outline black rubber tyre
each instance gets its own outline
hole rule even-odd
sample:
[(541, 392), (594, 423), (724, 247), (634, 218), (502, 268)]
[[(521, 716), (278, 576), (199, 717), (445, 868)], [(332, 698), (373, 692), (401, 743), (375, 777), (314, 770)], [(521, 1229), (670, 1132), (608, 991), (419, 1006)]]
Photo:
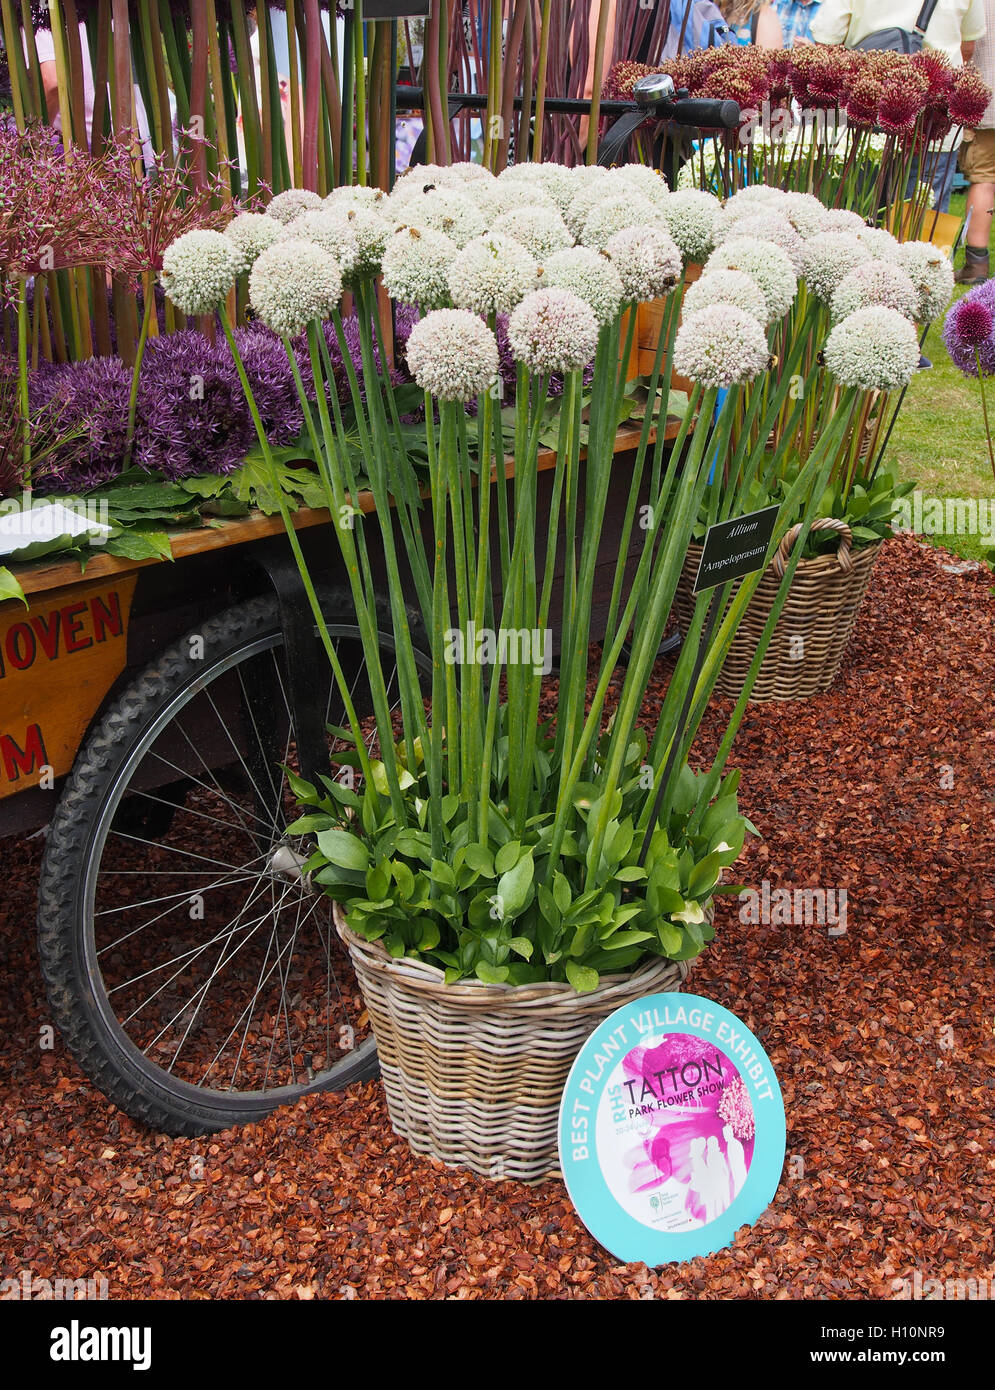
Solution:
[[(262, 597), (218, 615), (168, 649), (124, 690), (93, 727), (78, 755), (50, 828), (41, 874), (38, 928), (40, 958), (54, 1020), (83, 1071), (106, 1096), (131, 1116), (165, 1133), (197, 1135), (248, 1122), (313, 1091), (338, 1089), (376, 1074), (377, 1062), (354, 976), (332, 928), (329, 903), (298, 871), (311, 841), (282, 833), (296, 811), (279, 763), (294, 763), (293, 725), (284, 688), (283, 643), (275, 598)], [(363, 716), (363, 665), (356, 625), (328, 619), (343, 662), (355, 668), (354, 698)], [(323, 597), (326, 614), (352, 613), (347, 595)], [(240, 1043), (229, 1082), (219, 1059), (226, 1045)], [(131, 914), (166, 902), (171, 904), (139, 928)], [(134, 896), (172, 884), (179, 889), (142, 902)], [(328, 721), (342, 723), (331, 689)], [(233, 1017), (235, 1024), (212, 1059), (210, 1055)], [(392, 639), (383, 635), (380, 650), (392, 653)], [(257, 975), (252, 963), (267, 947)], [(134, 997), (153, 991), (132, 1009)]]

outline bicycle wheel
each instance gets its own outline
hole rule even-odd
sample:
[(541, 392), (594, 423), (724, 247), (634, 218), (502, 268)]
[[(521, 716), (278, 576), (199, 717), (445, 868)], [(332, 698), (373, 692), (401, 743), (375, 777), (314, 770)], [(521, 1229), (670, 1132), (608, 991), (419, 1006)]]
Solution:
[[(330, 902), (299, 871), (311, 846), (285, 829), (298, 815), (284, 769), (299, 767), (276, 600), (265, 596), (220, 614), (167, 650), (125, 690), (90, 733), (76, 761), (51, 826), (42, 868), (39, 905), (39, 952), (54, 1018), (70, 1050), (91, 1080), (120, 1108), (145, 1123), (171, 1134), (200, 1134), (253, 1120), (310, 1092), (341, 1087), (376, 1074), (375, 1047), (349, 960), (334, 931)], [(372, 745), (373, 721), (358, 627), (332, 620), (327, 623)], [(392, 703), (398, 694), (392, 639), (381, 635), (381, 654)], [(327, 724), (344, 724), (341, 698), (328, 670)], [(328, 596), (326, 613), (352, 611), (348, 596)]]

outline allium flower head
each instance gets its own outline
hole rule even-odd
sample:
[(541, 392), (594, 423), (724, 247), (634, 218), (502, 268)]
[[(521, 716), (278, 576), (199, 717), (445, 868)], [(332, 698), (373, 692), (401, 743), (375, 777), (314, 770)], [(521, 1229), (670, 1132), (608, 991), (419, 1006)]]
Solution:
[(772, 185), (752, 183), (739, 190), (728, 199), (723, 207), (723, 220), (734, 220), (741, 216), (751, 216), (756, 214), (759, 206), (773, 205), (782, 202), (786, 195), (785, 191)]
[(710, 194), (696, 190), (681, 190), (674, 193), (661, 207), (673, 238), (680, 249), (686, 263), (691, 262), (703, 262), (714, 248), (721, 208), (719, 200)]
[[(584, 166), (580, 183), (564, 215), (564, 219), (569, 230), (574, 239), (579, 239), (587, 219), (594, 207), (612, 193), (606, 170), (601, 166)], [(595, 175), (595, 169), (600, 170), (599, 174)]]
[(731, 225), (724, 222), (719, 231), (720, 243), (728, 239), (745, 237), (769, 242), (777, 246), (788, 255), (796, 274), (800, 273), (804, 257), (805, 242), (792, 224), (772, 209), (765, 211), (757, 210), (752, 216), (738, 218)]
[(442, 234), (427, 227), (401, 227), (396, 230), (388, 242), (382, 258), (382, 273), (384, 286), (395, 301), (418, 305), (423, 312), (449, 306), (450, 300), (448, 282), (449, 271), (457, 252), (455, 244)]
[(901, 249), (901, 244), (887, 229), (865, 226), (855, 231), (858, 238), (867, 248), (873, 258), (884, 260), (904, 268), (904, 261)]
[(827, 232), (851, 232), (858, 235), (864, 230), (866, 225), (863, 218), (856, 212), (850, 209), (840, 208), (826, 209), (823, 225), (823, 230)]
[(928, 92), (928, 85), (925, 78), (913, 69), (907, 68), (901, 75), (886, 79), (882, 86), (878, 107), (877, 123), (886, 133), (901, 136), (907, 135), (914, 127), (917, 118), (926, 103)]
[(983, 297), (976, 291), (971, 291), (952, 307), (946, 317), (943, 332), (944, 343), (953, 362), (966, 375), (977, 377), (979, 373), (979, 355), (981, 360), (981, 370), (986, 377), (995, 371), (995, 307), (990, 301), (990, 296)]
[(518, 242), (536, 259), (541, 261), (572, 244), (572, 238), (560, 214), (544, 207), (527, 206), (513, 209), (495, 218), (491, 229)]
[(824, 231), (826, 227), (826, 209), (820, 201), (812, 195), (799, 192), (789, 192), (786, 196), (778, 210), (796, 229), (803, 238), (808, 239)]
[(265, 210), (267, 215), (276, 220), (285, 223), (290, 222), (302, 212), (316, 210), (322, 206), (322, 197), (311, 190), (293, 188), (278, 194), (273, 198)]
[(292, 336), (302, 331), (311, 320), (327, 318), (340, 301), (343, 287), (341, 272), (335, 258), (312, 242), (288, 240), (275, 243), (257, 259), (249, 278), (250, 303), (258, 318), (276, 333)]
[(920, 323), (930, 323), (944, 312), (954, 291), (954, 271), (949, 257), (941, 250), (930, 242), (915, 241), (902, 243), (900, 248), (901, 260), (920, 297), (917, 318)]
[(992, 96), (992, 92), (976, 69), (966, 65), (955, 72), (948, 100), (949, 115), (954, 124), (963, 126), (970, 129), (977, 127), (984, 117)]
[(765, 333), (755, 318), (732, 304), (713, 303), (684, 318), (675, 340), (674, 367), (676, 371), (707, 388), (727, 388), (737, 383), (752, 380), (768, 368), (770, 356)]
[(784, 317), (793, 304), (797, 290), (797, 278), (788, 253), (772, 243), (753, 238), (742, 237), (729, 240), (718, 246), (706, 264), (706, 271), (721, 269), (738, 270), (750, 276), (760, 288), (766, 302), (768, 323)]
[(658, 207), (669, 198), (670, 192), (666, 179), (662, 172), (648, 165), (631, 163), (612, 169), (609, 174), (609, 182), (613, 192), (629, 187), (633, 188), (642, 196)]
[(301, 240), (313, 243), (332, 255), (337, 262), (344, 279), (349, 277), (356, 268), (360, 255), (358, 240), (352, 225), (345, 214), (338, 215), (324, 208), (300, 214), (278, 232), (277, 241)]
[(860, 236), (846, 232), (824, 232), (813, 237), (807, 242), (803, 265), (803, 276), (811, 292), (828, 304), (844, 278), (855, 268), (871, 259), (871, 253)]
[(259, 254), (275, 241), (280, 233), (280, 226), (275, 220), (264, 214), (244, 213), (234, 218), (224, 230), (224, 234), (232, 243), (238, 252), (240, 264), (239, 274), (246, 274), (251, 268)]
[(919, 305), (919, 296), (909, 276), (898, 267), (882, 260), (872, 260), (858, 266), (845, 276), (832, 296), (831, 315), (834, 321), (843, 320), (859, 309), (874, 305), (885, 306), (896, 310), (911, 321), (915, 320)]
[(666, 225), (661, 206), (630, 189), (620, 194), (616, 193), (598, 202), (587, 216), (579, 241), (597, 251), (606, 249), (608, 242), (616, 232), (635, 226)]
[(713, 303), (728, 303), (748, 314), (766, 329), (768, 318), (768, 309), (764, 294), (757, 282), (749, 275), (740, 270), (718, 269), (708, 269), (697, 281), (689, 285), (685, 293), (683, 308), (684, 314), (691, 315)]
[(889, 391), (903, 388), (910, 383), (920, 361), (919, 343), (915, 327), (895, 309), (879, 306), (872, 306), (857, 311), (837, 324), (829, 336), (824, 353), (827, 369), (844, 385), (861, 389)]
[(355, 240), (357, 251), (356, 259), (349, 272), (350, 282), (375, 276), (379, 271), (386, 245), (392, 230), (391, 223), (372, 207), (355, 206), (348, 209), (343, 216)]
[(381, 188), (361, 185), (344, 185), (334, 189), (323, 201), (323, 207), (327, 212), (344, 213), (354, 207), (366, 207), (382, 212), (388, 196)]
[(619, 313), (625, 296), (622, 281), (617, 271), (606, 255), (587, 247), (579, 246), (565, 249), (548, 258), (544, 264), (543, 284), (571, 290), (590, 305), (600, 326), (610, 323)]
[(485, 391), (496, 377), (498, 369), (498, 349), (495, 335), (477, 315), (461, 309), (443, 309), (429, 313), (414, 326), (407, 340), (406, 351), (408, 367), (418, 385), (440, 400), (462, 402), (469, 400)]
[(486, 182), (475, 181), (464, 187), (463, 194), (473, 202), (489, 225), (503, 214), (522, 207), (542, 207), (559, 214), (559, 207), (550, 194), (534, 180), (522, 178), (511, 180), (503, 177)]
[(629, 227), (609, 237), (607, 251), (620, 278), (625, 299), (643, 302), (669, 294), (676, 286), (682, 271), (682, 259), (680, 250), (666, 228), (653, 226), (645, 227)]
[(183, 234), (164, 251), (161, 280), (167, 296), (184, 314), (201, 315), (213, 312), (230, 291), (240, 271), (242, 258), (234, 243), (222, 233), (209, 230), (196, 230)]
[(483, 234), (486, 228), (483, 216), (468, 196), (452, 188), (437, 188), (425, 193), (420, 197), (410, 199), (404, 203), (400, 220), (410, 225), (430, 228), (447, 236), (460, 248), (476, 237)]
[(577, 169), (556, 163), (539, 163), (528, 162), (508, 166), (499, 177), (497, 182), (502, 185), (521, 184), (536, 191), (540, 191), (548, 198), (561, 214), (565, 214), (580, 187)]
[(522, 244), (499, 232), (491, 232), (473, 240), (451, 258), (447, 271), (448, 291), (455, 306), (481, 315), (509, 313), (537, 284), (538, 264)]
[(533, 291), (513, 310), (508, 323), (508, 339), (514, 358), (524, 363), (532, 372), (542, 374), (570, 372), (584, 368), (595, 355), (598, 338), (598, 325), (593, 309), (569, 289), (551, 288)]

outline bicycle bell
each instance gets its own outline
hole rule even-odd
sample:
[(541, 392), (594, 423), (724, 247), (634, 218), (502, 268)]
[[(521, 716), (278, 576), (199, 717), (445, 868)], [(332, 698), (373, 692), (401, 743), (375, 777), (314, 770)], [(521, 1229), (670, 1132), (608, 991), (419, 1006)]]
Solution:
[(640, 107), (654, 106), (662, 102), (674, 101), (676, 90), (674, 82), (669, 75), (660, 73), (647, 75), (635, 81), (632, 91), (633, 100)]

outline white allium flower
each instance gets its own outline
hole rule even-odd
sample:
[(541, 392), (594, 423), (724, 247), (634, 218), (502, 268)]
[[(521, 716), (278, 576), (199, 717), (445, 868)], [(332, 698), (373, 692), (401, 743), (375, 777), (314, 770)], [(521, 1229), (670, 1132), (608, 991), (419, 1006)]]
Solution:
[(479, 210), (487, 223), (491, 225), (500, 215), (520, 207), (544, 207), (549, 211), (559, 214), (559, 209), (553, 198), (536, 182), (522, 178), (511, 180), (499, 178), (487, 182), (474, 181), (466, 186), (463, 191)]
[(908, 385), (919, 365), (920, 349), (915, 327), (896, 310), (879, 305), (859, 310), (837, 324), (829, 336), (824, 353), (827, 368), (843, 385), (857, 387), (863, 390), (896, 390)]
[(785, 195), (778, 208), (779, 213), (789, 221), (803, 237), (807, 239), (819, 234), (825, 230), (826, 208), (814, 195), (798, 192), (790, 192)]
[(946, 254), (930, 242), (915, 241), (901, 244), (900, 251), (901, 260), (920, 297), (916, 319), (922, 323), (930, 323), (944, 312), (954, 291), (954, 273), (952, 263)]
[(480, 171), (480, 177), (488, 177), (489, 173), (478, 164), (461, 164), (452, 165), (429, 164), (412, 166), (400, 176), (391, 195), (393, 197), (404, 197), (416, 192), (421, 194), (430, 189), (460, 189), (475, 176), (466, 172), (467, 168)]
[(324, 201), (318, 194), (310, 190), (292, 188), (276, 195), (270, 202), (265, 211), (267, 216), (283, 223), (288, 223), (302, 212), (319, 209)]
[(676, 336), (674, 351), (674, 370), (707, 388), (727, 388), (738, 383), (752, 380), (768, 368), (770, 356), (765, 333), (755, 318), (733, 305), (715, 303), (685, 317)]
[(630, 163), (609, 171), (609, 185), (614, 193), (630, 186), (656, 206), (662, 205), (670, 195), (670, 189), (662, 172), (650, 166), (637, 163)]
[(858, 237), (875, 259), (881, 259), (904, 268), (904, 263), (901, 244), (890, 232), (883, 228), (865, 226), (857, 231)]
[(345, 185), (334, 189), (323, 201), (324, 210), (344, 214), (350, 207), (369, 207), (383, 212), (388, 195), (380, 188), (361, 185)]
[(534, 205), (512, 209), (496, 218), (492, 225), (492, 229), (520, 243), (534, 258), (541, 261), (572, 244), (572, 238), (561, 216), (554, 210)]
[(571, 290), (590, 305), (600, 326), (610, 323), (620, 312), (625, 296), (622, 280), (612, 263), (605, 255), (587, 247), (578, 246), (565, 249), (548, 258), (544, 264), (543, 284)]
[(241, 271), (243, 260), (242, 255), (232, 240), (223, 233), (211, 230), (194, 230), (179, 236), (164, 252), (160, 279), (167, 296), (184, 314), (201, 315), (213, 312), (226, 297)]
[(703, 262), (714, 248), (721, 206), (718, 199), (711, 194), (692, 189), (675, 192), (661, 207), (673, 238), (682, 252), (685, 262)]
[(351, 207), (344, 213), (344, 220), (355, 239), (357, 250), (356, 259), (349, 273), (350, 282), (379, 274), (382, 258), (392, 231), (391, 223), (371, 207)]
[(463, 309), (441, 309), (429, 313), (415, 324), (407, 341), (406, 352), (408, 367), (419, 386), (441, 400), (464, 402), (487, 390), (497, 376), (499, 360), (496, 336), (478, 316)]
[(757, 283), (766, 301), (768, 321), (772, 322), (783, 317), (793, 304), (797, 290), (797, 278), (788, 254), (778, 246), (755, 238), (741, 237), (731, 239), (717, 247), (706, 263), (706, 271), (725, 269), (742, 271)]
[(828, 303), (844, 278), (859, 265), (871, 260), (871, 254), (863, 240), (855, 234), (847, 232), (824, 232), (816, 235), (807, 241), (802, 273), (808, 287), (818, 298)]
[(262, 253), (255, 263), (249, 279), (249, 300), (258, 318), (275, 332), (292, 336), (302, 331), (311, 320), (327, 318), (340, 300), (343, 286), (341, 272), (335, 259), (318, 245), (308, 241), (287, 240), (278, 242)]
[(352, 225), (345, 214), (335, 214), (323, 209), (300, 214), (280, 230), (277, 241), (296, 240), (307, 241), (319, 246), (335, 258), (344, 278), (348, 279), (356, 267), (360, 256), (358, 241)]
[(514, 358), (526, 364), (532, 372), (541, 374), (562, 373), (583, 369), (595, 355), (598, 338), (598, 325), (593, 309), (569, 289), (554, 288), (536, 290), (528, 295), (511, 314), (508, 323), (508, 341)]
[(553, 204), (561, 214), (565, 214), (580, 187), (577, 169), (559, 164), (527, 162), (508, 166), (498, 178), (498, 183), (505, 186), (518, 184), (543, 193)]
[(239, 274), (247, 273), (258, 256), (264, 250), (280, 235), (280, 225), (273, 219), (264, 214), (244, 213), (235, 217), (224, 230), (224, 235), (230, 240), (237, 250), (240, 260)]
[(720, 244), (729, 239), (745, 237), (770, 242), (785, 251), (791, 261), (796, 274), (800, 274), (804, 257), (805, 242), (791, 223), (771, 208), (766, 211), (759, 211), (759, 205), (755, 203), (752, 215), (739, 217), (730, 223), (723, 216), (718, 235)]
[(863, 218), (853, 210), (844, 208), (826, 209), (824, 220), (823, 231), (846, 231), (859, 234), (867, 227)]
[(739, 216), (750, 216), (755, 215), (760, 205), (765, 206), (782, 202), (787, 195), (785, 190), (766, 184), (751, 184), (739, 190), (726, 201), (722, 212), (728, 218), (733, 219)]
[(508, 313), (536, 286), (538, 269), (536, 261), (520, 243), (498, 232), (491, 232), (470, 242), (450, 259), (447, 282), (453, 305), (484, 316), (494, 313)]
[(680, 250), (665, 226), (640, 226), (623, 229), (609, 238), (606, 250), (620, 278), (625, 299), (643, 302), (667, 295), (674, 289), (681, 275), (683, 263)]
[(449, 188), (436, 188), (405, 202), (397, 221), (441, 232), (448, 237), (460, 248), (476, 237), (482, 235), (487, 230), (484, 217), (468, 196), (462, 192)]
[(843, 279), (832, 297), (831, 314), (834, 321), (845, 319), (861, 308), (877, 305), (893, 308), (911, 321), (915, 321), (920, 305), (920, 296), (908, 275), (901, 268), (883, 260), (872, 260), (858, 266)]
[(396, 230), (388, 242), (382, 260), (383, 282), (390, 296), (398, 302), (417, 305), (424, 312), (448, 306), (450, 299), (448, 284), (449, 272), (458, 250), (450, 239), (430, 228), (404, 227)]
[[(564, 215), (565, 222), (574, 239), (579, 239), (585, 223), (593, 208), (611, 194), (610, 184), (607, 173), (601, 166), (584, 166), (583, 173), (579, 186)], [(594, 169), (600, 169), (600, 175), (592, 177)]]
[(722, 269), (707, 269), (703, 275), (686, 289), (683, 305), (683, 314), (690, 315), (714, 303), (728, 303), (755, 318), (762, 327), (766, 328), (768, 319), (767, 301), (761, 288), (750, 275), (740, 270)]
[(604, 250), (611, 237), (619, 231), (635, 226), (665, 225), (662, 208), (630, 188), (623, 193), (615, 194), (597, 203), (586, 218), (580, 238), (581, 243), (596, 250)]

